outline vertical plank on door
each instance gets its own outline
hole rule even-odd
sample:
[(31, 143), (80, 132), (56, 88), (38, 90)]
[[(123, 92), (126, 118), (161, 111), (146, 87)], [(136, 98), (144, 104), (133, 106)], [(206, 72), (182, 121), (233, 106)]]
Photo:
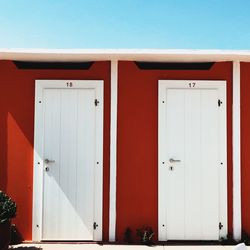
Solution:
[(58, 212), (58, 220), (57, 222), (60, 226), (60, 235), (58, 235), (60, 239), (70, 239), (74, 238), (76, 230), (75, 226), (77, 221), (76, 218), (75, 208), (76, 198), (75, 194), (76, 186), (76, 161), (77, 149), (76, 145), (77, 137), (76, 125), (77, 121), (77, 90), (71, 90), (61, 89), (61, 104), (60, 111), (61, 115), (60, 128), (60, 190), (61, 188), (60, 197), (60, 209)]
[(200, 90), (185, 90), (185, 181), (184, 179), (185, 185), (185, 239), (194, 240), (199, 239), (201, 228), (201, 216), (202, 218), (200, 199), (202, 194), (200, 188), (201, 183), (200, 174), (201, 169), (200, 168), (201, 159), (200, 155), (201, 151), (200, 146), (200, 134), (201, 136), (200, 121), (201, 110), (200, 103)]
[(219, 119), (218, 94), (218, 90), (202, 90), (201, 93), (201, 138), (201, 184), (202, 197), (201, 195), (202, 226), (201, 237), (205, 240), (212, 240), (218, 238), (219, 234), (219, 229), (218, 225), (219, 219), (219, 172), (220, 165), (219, 158), (219, 122), (218, 124)]
[[(164, 138), (166, 145), (166, 159), (166, 173), (166, 187), (165, 194), (167, 198), (166, 200), (167, 206), (166, 212), (166, 216), (167, 238), (183, 239), (184, 235), (184, 225), (185, 213), (184, 215), (185, 204), (184, 189), (185, 191), (184, 172), (183, 170), (184, 166), (184, 143), (185, 135), (184, 137), (185, 115), (184, 116), (185, 106), (184, 100), (185, 90), (168, 89), (166, 95), (166, 112), (165, 116), (166, 132), (166, 138)], [(170, 163), (169, 160), (171, 158), (181, 160), (181, 163)], [(173, 170), (169, 169), (173, 166)]]
[(95, 95), (95, 89), (87, 89), (79, 91), (77, 108), (78, 112), (77, 129), (78, 138), (77, 139), (77, 156), (76, 195), (77, 198), (76, 203), (76, 210), (79, 217), (78, 235), (79, 239), (83, 234), (85, 240), (93, 240), (93, 228), (94, 206), (94, 173), (95, 163), (95, 129), (95, 107), (94, 103)]
[[(44, 177), (43, 206), (47, 209), (43, 209), (43, 219), (42, 232), (43, 238), (49, 238), (54, 236), (58, 234), (60, 230), (60, 226), (56, 221), (50, 218), (57, 218), (57, 215), (61, 208), (59, 202), (59, 197), (60, 189), (59, 185), (60, 181), (60, 174), (59, 170), (60, 158), (60, 154), (59, 147), (60, 143), (59, 139), (60, 137), (60, 105), (61, 101), (60, 92), (55, 89), (48, 90), (44, 89), (44, 129), (47, 133), (44, 133), (44, 145), (46, 145), (44, 148), (44, 157), (51, 160), (55, 160), (55, 163), (47, 166), (49, 167), (49, 171), (44, 173)], [(46, 168), (45, 164), (43, 167)]]

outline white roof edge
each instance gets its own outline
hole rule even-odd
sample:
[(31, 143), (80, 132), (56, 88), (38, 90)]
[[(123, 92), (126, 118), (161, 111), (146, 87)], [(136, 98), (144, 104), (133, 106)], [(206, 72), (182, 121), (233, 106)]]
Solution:
[(66, 61), (68, 62), (91, 61), (116, 60), (160, 61), (183, 62), (197, 62), (202, 61), (206, 62), (213, 61), (250, 61), (250, 50), (195, 50), (177, 49), (173, 50), (167, 49), (0, 49), (0, 60), (12, 60), (35, 61), (55, 61), (62, 62)]

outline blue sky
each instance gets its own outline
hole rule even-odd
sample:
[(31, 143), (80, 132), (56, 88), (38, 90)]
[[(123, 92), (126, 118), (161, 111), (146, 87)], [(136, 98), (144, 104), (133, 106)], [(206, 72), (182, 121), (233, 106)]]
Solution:
[(250, 0), (87, 0), (0, 0), (0, 48), (141, 48), (176, 49), (250, 49)]

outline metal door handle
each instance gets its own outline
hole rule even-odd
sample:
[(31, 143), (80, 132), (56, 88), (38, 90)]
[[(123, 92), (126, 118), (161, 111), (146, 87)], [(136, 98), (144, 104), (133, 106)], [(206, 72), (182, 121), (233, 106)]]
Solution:
[(44, 159), (45, 164), (55, 163), (55, 160), (50, 160), (46, 158), (45, 161)]
[(175, 160), (177, 159), (170, 158), (169, 161), (170, 163), (181, 162), (181, 160)]

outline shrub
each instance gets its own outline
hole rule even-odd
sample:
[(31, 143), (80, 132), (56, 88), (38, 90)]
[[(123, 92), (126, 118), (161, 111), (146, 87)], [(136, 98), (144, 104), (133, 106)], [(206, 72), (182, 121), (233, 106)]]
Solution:
[(0, 224), (3, 224), (10, 221), (10, 220), (16, 216), (16, 212), (17, 208), (16, 203), (6, 194), (2, 191), (0, 191)]

